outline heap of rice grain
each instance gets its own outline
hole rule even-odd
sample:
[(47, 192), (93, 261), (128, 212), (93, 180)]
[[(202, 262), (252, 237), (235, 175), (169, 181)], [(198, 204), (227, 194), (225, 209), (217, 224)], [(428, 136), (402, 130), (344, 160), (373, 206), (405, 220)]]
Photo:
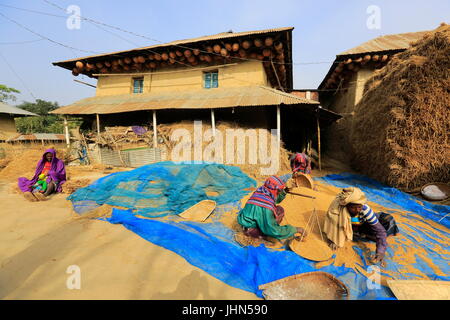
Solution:
[[(286, 174), (290, 172), (290, 165), (289, 158), (290, 154), (282, 144), (279, 154), (279, 163), (276, 172), (267, 175), (263, 174), (261, 169), (270, 167), (270, 164), (265, 164), (261, 163), (260, 152), (260, 146), (259, 142), (252, 143), (247, 136), (244, 143), (239, 143), (238, 139), (234, 138), (233, 146), (234, 150), (235, 160), (230, 163), (227, 163), (226, 149), (228, 145), (232, 145), (230, 139), (227, 139), (227, 130), (231, 129), (236, 130), (242, 129), (242, 133), (251, 128), (241, 127), (234, 123), (221, 121), (216, 124), (216, 133), (222, 136), (221, 150), (223, 158), (221, 163), (238, 166), (244, 172), (252, 178), (258, 180), (264, 180), (267, 176), (275, 174), (280, 175)], [(158, 125), (158, 134), (164, 142), (163, 143), (167, 148), (167, 152), (168, 160), (176, 161), (180, 159), (173, 159), (172, 156), (175, 147), (179, 151), (181, 150), (180, 145), (181, 140), (175, 141), (170, 140), (176, 130), (187, 130), (188, 134), (183, 137), (191, 137), (191, 139), (187, 138), (187, 146), (191, 149), (190, 160), (205, 160), (204, 155), (207, 149), (211, 149), (212, 140), (205, 138), (205, 132), (211, 129), (211, 124), (202, 123), (202, 143), (201, 147), (202, 153), (200, 159), (195, 150), (195, 140), (194, 126), (193, 122), (186, 121), (170, 124), (162, 124)], [(270, 141), (270, 131), (263, 129), (267, 137), (266, 156), (275, 156), (276, 152), (272, 155)], [(257, 155), (257, 164), (250, 163), (250, 154)], [(240, 149), (243, 150), (242, 158), (244, 163), (238, 163), (237, 158)], [(260, 140), (256, 134), (257, 139)]]

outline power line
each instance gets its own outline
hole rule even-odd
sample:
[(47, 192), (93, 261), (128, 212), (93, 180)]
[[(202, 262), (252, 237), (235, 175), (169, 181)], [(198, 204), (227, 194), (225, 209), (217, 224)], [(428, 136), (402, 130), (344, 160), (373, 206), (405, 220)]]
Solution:
[(36, 42), (46, 40), (44, 39), (35, 39), (37, 40), (32, 40), (16, 42), (0, 42), (0, 45), (11, 45), (24, 44)]
[(66, 16), (43, 12), (29, 9), (23, 8), (21, 8), (13, 6), (2, 4), (0, 4), (0, 6), (14, 9), (28, 12), (33, 13), (49, 16), (57, 17), (62, 18), (66, 18)]
[(34, 31), (14, 20), (6, 16), (2, 13), (0, 11), (0, 15), (6, 19), (33, 34), (38, 36), (46, 40), (63, 47), (73, 50), (81, 51), (82, 52), (99, 54), (101, 53), (93, 51), (87, 50), (79, 49), (59, 42), (51, 39), (39, 33)]
[[(84, 17), (80, 15), (74, 15), (83, 20), (89, 21), (89, 22), (105, 26), (122, 32), (131, 34), (131, 35), (162, 44), (165, 44), (165, 42), (155, 39), (118, 27), (108, 24), (92, 19)], [(295, 62), (288, 63), (284, 63), (273, 61), (273, 63), (281, 65), (304, 65), (317, 64), (321, 64), (336, 63), (334, 62), (325, 61), (317, 62), (313, 62), (293, 63)], [(190, 50), (194, 50), (195, 49), (200, 51), (200, 52), (219, 56), (223, 56), (220, 53), (210, 52), (186, 46), (174, 44), (172, 46)], [(41, 0), (48, 4), (62, 11), (66, 12), (66, 10), (58, 5), (48, 0)], [(237, 57), (232, 58), (237, 59), (248, 61), (261, 61), (256, 59)]]
[(0, 51), (0, 56), (8, 66), (10, 69), (19, 80), (25, 88), (33, 98), (36, 102), (36, 98), (32, 92), (27, 86), (23, 80), (9, 63), (1, 52)]
[[(87, 21), (96, 26), (101, 25), (126, 33), (131, 34), (131, 35), (162, 44), (166, 43), (165, 42), (155, 39), (118, 27), (79, 15), (74, 15), (81, 19)], [(67, 18), (67, 16), (54, 14), (45, 12), (12, 6), (8, 5), (0, 4), (0, 6), (11, 8), (27, 12), (49, 16), (61, 18)], [(334, 63), (336, 62), (324, 61), (313, 62), (289, 63), (285, 63), (281, 62), (273, 61), (274, 64), (283, 65), (308, 65), (325, 64)], [(222, 56), (220, 53), (210, 52), (182, 45), (173, 45), (173, 46), (185, 49), (193, 50), (196, 49), (203, 53), (211, 54), (213, 55)], [(140, 45), (130, 41), (118, 35), (108, 31), (102, 28), (103, 31), (108, 32), (125, 41), (139, 47)], [(66, 13), (66, 10), (58, 5), (47, 0), (42, 0), (50, 5), (55, 7), (60, 10)], [(233, 57), (233, 58), (246, 61), (261, 61), (256, 59), (237, 57)], [(98, 52), (76, 49), (76, 50), (85, 52), (98, 53)], [(187, 66), (189, 65), (176, 61), (177, 62)], [(145, 49), (148, 51), (150, 49)], [(150, 52), (157, 53), (152, 51)]]

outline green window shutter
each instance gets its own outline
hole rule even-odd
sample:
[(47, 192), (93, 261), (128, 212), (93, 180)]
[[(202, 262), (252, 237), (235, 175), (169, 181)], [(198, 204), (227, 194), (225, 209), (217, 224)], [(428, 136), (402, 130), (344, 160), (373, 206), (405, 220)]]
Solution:
[(204, 88), (208, 88), (207, 89), (211, 88), (211, 73), (205, 73), (204, 78), (205, 78), (204, 81)]
[(143, 93), (143, 80), (141, 79), (134, 79), (133, 82), (133, 93)]
[(216, 72), (214, 73), (212, 73), (212, 88), (218, 88), (218, 73)]

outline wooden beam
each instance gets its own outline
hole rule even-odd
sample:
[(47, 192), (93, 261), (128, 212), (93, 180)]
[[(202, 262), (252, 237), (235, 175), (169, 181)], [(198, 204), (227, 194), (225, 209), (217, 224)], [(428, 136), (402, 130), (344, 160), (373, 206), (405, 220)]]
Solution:
[(278, 150), (280, 153), (281, 141), (281, 114), (280, 105), (277, 105), (277, 134), (278, 146)]
[(213, 136), (214, 138), (216, 134), (214, 133), (216, 132), (215, 128), (216, 130), (215, 125), (215, 118), (214, 109), (211, 109), (211, 121)]
[(101, 148), (98, 142), (100, 135), (100, 121), (99, 114), (96, 114), (97, 133), (97, 144), (98, 150), (99, 162), (102, 163), (102, 157)]
[(79, 80), (73, 79), (73, 81), (83, 84), (87, 85), (88, 86), (92, 86), (90, 87), (96, 88), (96, 86), (85, 82)]
[[(318, 144), (318, 155), (319, 167), (319, 171), (321, 171), (321, 144), (320, 129), (319, 112), (319, 110), (317, 110), (317, 126)], [(320, 109), (320, 106), (319, 107)]]
[(157, 140), (157, 125), (156, 114), (156, 110), (153, 110), (153, 147), (156, 148), (158, 143)]
[(69, 149), (70, 145), (70, 139), (68, 125), (67, 116), (65, 116), (63, 117), (64, 121), (65, 136), (67, 148)]
[(99, 114), (96, 114), (96, 118), (97, 130), (97, 134), (100, 135), (100, 121)]

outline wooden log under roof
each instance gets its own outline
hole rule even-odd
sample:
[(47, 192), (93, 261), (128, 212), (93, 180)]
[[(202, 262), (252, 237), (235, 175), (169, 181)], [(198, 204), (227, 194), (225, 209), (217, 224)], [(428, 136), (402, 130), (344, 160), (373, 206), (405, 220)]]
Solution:
[(241, 49), (240, 48), (239, 43), (235, 42), (237, 43), (233, 43), (232, 47), (232, 51), (237, 52)]
[(266, 49), (263, 50), (262, 53), (264, 57), (271, 57), (272, 55), (272, 50), (266, 48)]
[(274, 43), (274, 47), (277, 52), (281, 53), (283, 49), (283, 43), (280, 41), (278, 41)]
[(253, 40), (255, 46), (258, 48), (262, 47), (263, 43), (261, 39), (257, 38), (255, 40), (254, 38), (254, 42)]
[(266, 47), (270, 47), (272, 46), (274, 42), (272, 37), (267, 37), (264, 42), (264, 43)]
[(213, 46), (213, 49), (215, 53), (219, 54), (222, 48), (221, 47), (219, 44), (217, 44)]
[(251, 46), (251, 44), (249, 40), (244, 40), (242, 43), (242, 47), (246, 50), (248, 50)]
[(75, 64), (76, 68), (81, 69), (83, 69), (84, 65), (84, 63), (80, 61), (77, 61)]

